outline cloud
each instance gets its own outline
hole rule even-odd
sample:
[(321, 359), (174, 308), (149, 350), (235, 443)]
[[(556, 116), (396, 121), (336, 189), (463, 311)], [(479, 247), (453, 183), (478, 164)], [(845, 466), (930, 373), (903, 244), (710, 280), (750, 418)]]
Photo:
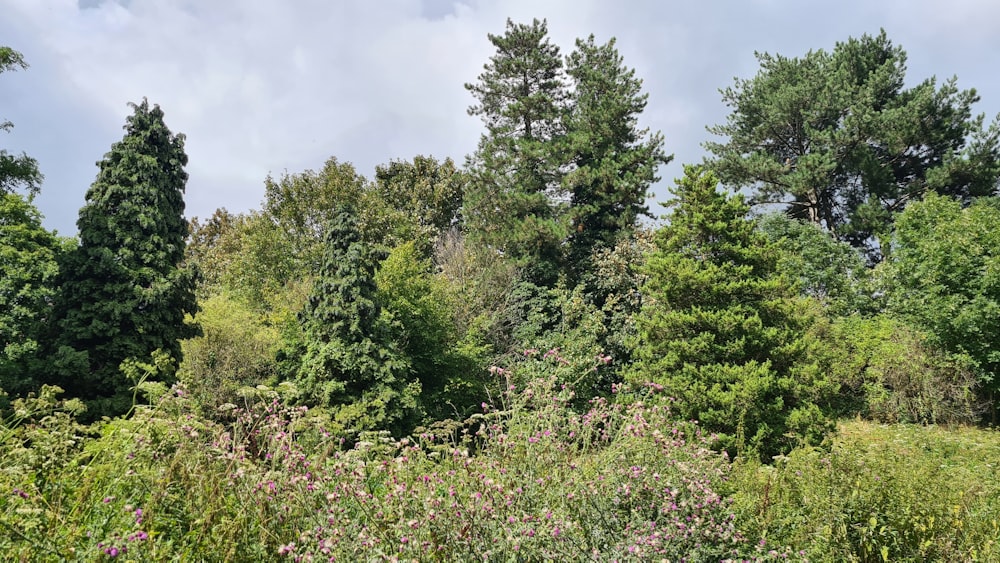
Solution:
[(755, 50), (796, 55), (883, 27), (910, 52), (912, 76), (960, 73), (963, 86), (977, 86), (997, 104), (996, 80), (974, 54), (997, 51), (999, 41), (991, 32), (998, 10), (989, 2), (957, 1), (943, 14), (932, 1), (872, 3), (860, 1), (803, 5), (789, 0), (670, 2), (651, 0), (611, 3), (594, 0), (380, 0), (376, 1), (274, 0), (6, 0), (0, 34), (27, 57), (33, 68), (14, 79), (0, 76), (0, 89), (11, 88), (19, 98), (12, 106), (17, 137), (4, 136), (4, 146), (36, 156), (48, 178), (38, 202), (50, 225), (68, 233), (96, 170), (93, 165), (119, 137), (130, 102), (146, 97), (163, 108), (172, 131), (186, 133), (190, 177), (187, 196), (189, 214), (205, 216), (221, 205), (237, 211), (259, 206), (265, 174), (319, 168), (330, 155), (352, 163), (368, 176), (377, 164), (421, 154), (461, 159), (475, 148), (482, 125), (465, 110), (474, 101), (462, 85), (474, 81), (493, 52), (486, 34), (503, 32), (506, 19), (548, 18), (551, 40), (568, 53), (575, 39), (593, 33), (600, 42), (616, 36), (626, 64), (635, 67), (651, 97), (642, 124), (663, 132), (677, 162), (661, 172), (667, 180), (680, 174), (679, 162), (700, 162), (706, 127), (726, 119), (717, 89), (756, 72)]

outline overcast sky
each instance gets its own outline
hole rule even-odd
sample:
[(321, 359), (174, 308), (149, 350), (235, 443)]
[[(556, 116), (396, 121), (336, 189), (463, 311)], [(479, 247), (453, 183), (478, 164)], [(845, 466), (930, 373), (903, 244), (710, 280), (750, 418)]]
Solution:
[(46, 178), (37, 203), (49, 228), (75, 235), (77, 212), (97, 171), (95, 164), (122, 135), (129, 103), (146, 97), (163, 108), (168, 128), (186, 135), (189, 179), (186, 195), (188, 216), (208, 217), (219, 206), (237, 212), (260, 207), (265, 175), (319, 169), (330, 156), (352, 163), (370, 178), (376, 165), (421, 154), (463, 161), (482, 133), (481, 121), (465, 112), (473, 100), (462, 85), (474, 81), (493, 52), (487, 33), (503, 33), (507, 17), (519, 22), (547, 18), (552, 41), (568, 55), (576, 38), (594, 34), (600, 43), (614, 37), (627, 65), (635, 68), (651, 98), (641, 124), (662, 132), (675, 161), (660, 170), (664, 180), (655, 190), (662, 200), (669, 180), (681, 175), (681, 164), (701, 162), (707, 126), (724, 122), (728, 111), (717, 92), (738, 77), (748, 78), (757, 73), (756, 51), (795, 56), (885, 28), (890, 39), (907, 50), (910, 85), (935, 75), (941, 80), (958, 75), (960, 88), (976, 88), (983, 99), (975, 108), (991, 119), (1000, 111), (1000, 32), (1000, 3), (993, 0), (849, 0), (814, 2), (803, 0), (551, 0), (0, 0), (0, 43), (23, 53), (30, 69), (0, 75), (0, 118), (13, 121), (14, 131), (0, 135), (0, 148), (36, 157)]

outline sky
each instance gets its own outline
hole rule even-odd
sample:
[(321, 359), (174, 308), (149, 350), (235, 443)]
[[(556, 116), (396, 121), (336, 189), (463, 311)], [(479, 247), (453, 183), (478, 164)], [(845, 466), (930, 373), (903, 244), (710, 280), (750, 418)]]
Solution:
[(673, 179), (682, 175), (682, 164), (702, 162), (705, 141), (718, 140), (705, 127), (724, 123), (729, 112), (718, 92), (738, 78), (752, 78), (759, 68), (754, 51), (794, 57), (881, 29), (908, 53), (907, 81), (911, 86), (935, 75), (941, 81), (957, 75), (959, 88), (975, 88), (982, 99), (973, 109), (991, 120), (1000, 112), (1000, 77), (995, 62), (1000, 54), (1000, 3), (993, 0), (699, 0), (496, 0), (0, 0), (0, 43), (23, 53), (30, 69), (0, 74), (0, 119), (14, 122), (14, 130), (0, 134), (0, 148), (36, 157), (46, 180), (35, 203), (45, 217), (44, 225), (62, 235), (75, 235), (77, 213), (98, 170), (95, 164), (122, 135), (129, 102), (149, 101), (162, 107), (168, 128), (185, 136), (189, 178), (186, 191), (187, 217), (208, 217), (220, 206), (237, 213), (261, 207), (266, 176), (320, 169), (330, 156), (350, 163), (370, 179), (377, 165), (425, 154), (462, 163), (475, 148), (484, 126), (466, 110), (475, 101), (463, 85), (475, 81), (494, 52), (487, 34), (502, 34), (508, 17), (517, 23), (546, 18), (551, 41), (569, 55), (576, 39), (593, 34), (601, 44), (613, 37), (626, 65), (634, 68), (650, 98), (639, 124), (662, 133), (674, 161), (660, 169), (661, 182), (654, 187), (651, 208), (657, 214)]

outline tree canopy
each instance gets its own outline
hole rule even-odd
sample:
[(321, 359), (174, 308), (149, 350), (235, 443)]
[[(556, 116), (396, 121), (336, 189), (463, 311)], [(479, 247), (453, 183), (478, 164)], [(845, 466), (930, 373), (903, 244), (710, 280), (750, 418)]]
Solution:
[(542, 285), (551, 285), (556, 281), (562, 262), (561, 244), (566, 235), (564, 200), (561, 184), (565, 161), (560, 149), (560, 140), (563, 136), (567, 97), (563, 65), (558, 47), (549, 42), (546, 22), (535, 20), (530, 24), (516, 24), (508, 19), (505, 35), (488, 35), (497, 51), (475, 83), (465, 85), (479, 103), (469, 108), (469, 114), (481, 117), (486, 129), (475, 152), (469, 159), (470, 180), (463, 207), (463, 215), (470, 238), (515, 260), (526, 272), (527, 279)]
[[(194, 271), (182, 267), (188, 226), (185, 219), (183, 195), (187, 179), (183, 135), (175, 135), (165, 126), (163, 110), (143, 99), (126, 121), (125, 134), (98, 163), (99, 171), (78, 218), (80, 245), (66, 254), (60, 265), (57, 311), (58, 340), (63, 355), (75, 350), (77, 360), (64, 365), (57, 383), (72, 394), (90, 400), (93, 416), (124, 413), (132, 403), (129, 388), (136, 382), (129, 382), (119, 369), (124, 360), (148, 362), (155, 351), (161, 351), (177, 362), (182, 358), (180, 340), (198, 334), (198, 328), (184, 319), (197, 311)], [(173, 367), (160, 376), (173, 379)]]
[(801, 58), (758, 53), (761, 70), (753, 79), (737, 79), (734, 86), (722, 90), (723, 101), (733, 110), (726, 123), (708, 129), (726, 140), (704, 144), (712, 155), (708, 162), (726, 185), (753, 189), (753, 203), (784, 203), (792, 216), (821, 225), (838, 238), (866, 250), (873, 261), (885, 253), (894, 216), (929, 190), (963, 199), (994, 193), (1000, 173), (1000, 133), (996, 123), (984, 130), (982, 116), (973, 117), (971, 107), (979, 98), (974, 90), (959, 90), (955, 78), (938, 85), (934, 77), (905, 88), (906, 55), (902, 48), (892, 44), (884, 32), (836, 44), (832, 51), (811, 51)]

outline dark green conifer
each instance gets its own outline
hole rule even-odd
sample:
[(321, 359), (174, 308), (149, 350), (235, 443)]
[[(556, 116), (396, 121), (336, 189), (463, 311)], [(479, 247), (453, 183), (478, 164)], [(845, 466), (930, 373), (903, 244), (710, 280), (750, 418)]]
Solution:
[[(181, 266), (188, 226), (183, 216), (183, 195), (187, 179), (183, 135), (175, 135), (165, 126), (162, 109), (143, 100), (127, 119), (124, 136), (98, 164), (100, 173), (88, 191), (78, 221), (80, 243), (60, 264), (60, 290), (57, 302), (58, 328), (57, 381), (70, 394), (90, 402), (90, 416), (122, 414), (130, 407), (133, 383), (118, 368), (126, 358), (149, 363), (153, 351), (162, 350), (178, 363), (181, 357), (180, 340), (199, 334), (197, 326), (188, 322), (184, 316), (195, 313), (194, 272)], [(173, 378), (173, 367), (158, 375), (168, 381)]]
[(295, 383), (308, 404), (336, 407), (336, 419), (348, 430), (390, 429), (399, 431), (412, 420), (417, 411), (420, 388), (419, 382), (409, 382), (409, 366), (392, 340), (389, 322), (378, 299), (375, 278), (376, 269), (383, 256), (362, 239), (354, 214), (347, 207), (339, 207), (326, 228), (323, 262), (312, 293), (300, 319), (305, 334), (306, 349)]

